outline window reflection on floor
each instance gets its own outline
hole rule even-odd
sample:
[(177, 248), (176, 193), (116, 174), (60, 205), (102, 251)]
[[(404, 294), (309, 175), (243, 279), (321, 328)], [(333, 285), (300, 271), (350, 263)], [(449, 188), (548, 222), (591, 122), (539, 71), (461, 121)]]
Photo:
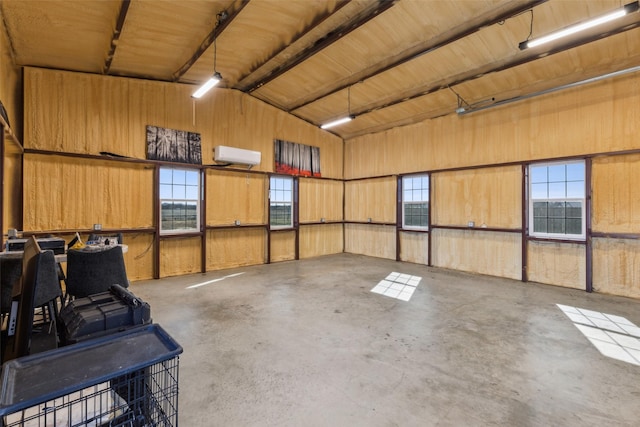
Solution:
[(560, 309), (572, 320), (574, 324), (604, 356), (609, 357), (637, 365), (640, 365), (640, 328), (625, 318), (618, 316), (565, 305), (557, 304)]
[(421, 277), (398, 273), (399, 272), (393, 272), (377, 284), (371, 291), (372, 292), (405, 301), (409, 301), (421, 279)]

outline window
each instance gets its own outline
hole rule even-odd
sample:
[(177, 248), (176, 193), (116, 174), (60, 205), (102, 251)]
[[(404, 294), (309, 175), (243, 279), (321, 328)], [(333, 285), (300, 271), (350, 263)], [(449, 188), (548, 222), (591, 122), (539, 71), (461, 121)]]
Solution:
[(293, 177), (272, 176), (270, 179), (270, 224), (271, 228), (282, 228), (293, 227)]
[(160, 229), (162, 234), (168, 234), (186, 232), (200, 231), (200, 174), (198, 170), (166, 168), (160, 168)]
[(585, 238), (585, 161), (574, 161), (572, 162), (541, 164), (533, 164), (529, 166), (529, 175), (530, 179), (529, 190), (530, 197), (529, 206), (529, 227), (531, 236), (558, 238), (581, 239)]
[(415, 176), (407, 176), (402, 178), (402, 207), (403, 211), (402, 216), (402, 228), (427, 229), (429, 222), (429, 175), (417, 175)]

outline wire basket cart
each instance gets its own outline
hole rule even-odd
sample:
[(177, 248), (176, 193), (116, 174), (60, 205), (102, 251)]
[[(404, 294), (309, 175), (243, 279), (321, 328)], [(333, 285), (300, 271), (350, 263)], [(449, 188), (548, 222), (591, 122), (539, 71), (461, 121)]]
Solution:
[(152, 324), (54, 350), (12, 360), (2, 366), (2, 391), (0, 395), (0, 427), (119, 427), (170, 427), (178, 425), (178, 386), (179, 356), (183, 349), (158, 325)]

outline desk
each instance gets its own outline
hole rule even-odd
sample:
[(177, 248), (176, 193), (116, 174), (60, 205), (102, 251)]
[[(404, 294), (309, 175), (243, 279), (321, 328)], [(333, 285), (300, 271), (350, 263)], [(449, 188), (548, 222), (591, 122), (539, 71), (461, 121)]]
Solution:
[[(21, 259), (23, 256), (23, 251), (2, 251), (0, 254), (0, 258), (15, 259)], [(58, 263), (67, 262), (67, 254), (65, 253), (63, 254), (58, 254), (54, 255), (56, 262)], [(128, 245), (124, 244), (118, 244), (122, 249), (123, 253), (128, 252)], [(108, 246), (101, 247), (95, 250), (103, 250), (108, 248)], [(86, 251), (92, 251), (91, 249)]]

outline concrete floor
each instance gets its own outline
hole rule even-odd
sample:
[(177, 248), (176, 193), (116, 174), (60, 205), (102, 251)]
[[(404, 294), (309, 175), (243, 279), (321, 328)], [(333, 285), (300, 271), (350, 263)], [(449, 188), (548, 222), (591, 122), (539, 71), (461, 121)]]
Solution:
[[(153, 320), (169, 332), (185, 349), (180, 359), (179, 421), (181, 426), (600, 426), (637, 426), (640, 422), (640, 366), (603, 356), (555, 304), (578, 307), (624, 317), (640, 326), (640, 301), (536, 284), (440, 270), (412, 264), (345, 254), (300, 261), (248, 267), (132, 284), (131, 291), (151, 304)], [(423, 277), (408, 303), (369, 291), (392, 271)], [(186, 287), (212, 281), (197, 288)]]

